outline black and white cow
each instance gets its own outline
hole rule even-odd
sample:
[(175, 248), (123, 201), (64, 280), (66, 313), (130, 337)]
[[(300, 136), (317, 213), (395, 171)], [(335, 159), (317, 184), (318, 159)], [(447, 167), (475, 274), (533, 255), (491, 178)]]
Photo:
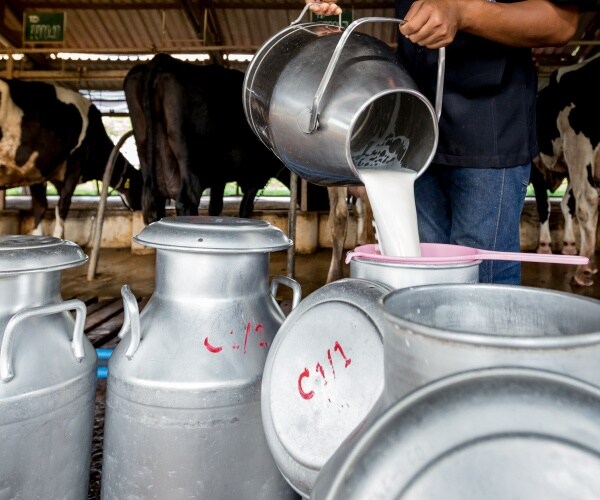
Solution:
[[(537, 252), (543, 254), (552, 254), (552, 241), (549, 221), (551, 209), (550, 200), (548, 196), (548, 191), (553, 192), (557, 190), (564, 180), (568, 180), (567, 173), (567, 167), (563, 166), (564, 171), (550, 171), (542, 166), (540, 156), (533, 159), (530, 180), (534, 190), (537, 210), (539, 218), (539, 235)], [(561, 253), (567, 255), (577, 255), (574, 225), (575, 207), (575, 202), (570, 184), (569, 182), (561, 201), (560, 206), (564, 221), (563, 239)]]
[(600, 169), (600, 54), (579, 64), (559, 69), (552, 74), (548, 86), (539, 92), (537, 106), (537, 123), (540, 152), (538, 164), (544, 169), (568, 176), (576, 210), (576, 215), (580, 228), (580, 254), (590, 258), (590, 264), (577, 267), (574, 279), (577, 284), (587, 286), (593, 284), (592, 275), (598, 272), (594, 260), (598, 216)]
[(270, 178), (283, 176), (284, 183), (289, 177), (289, 172), (271, 151), (267, 149), (251, 131), (244, 114), (242, 96), (244, 73), (217, 65), (198, 65), (180, 61), (166, 54), (158, 54), (149, 63), (135, 66), (129, 71), (124, 83), (124, 88), (134, 132), (144, 183), (142, 201), (144, 222), (148, 224), (164, 216), (166, 199), (174, 199), (177, 215), (194, 215), (198, 213), (198, 207), (203, 190), (210, 188), (209, 215), (219, 215), (223, 207), (223, 191), (227, 182), (236, 181), (243, 192), (239, 213), (241, 217), (249, 217), (253, 210), (255, 196)]
[[(56, 210), (56, 221), (53, 234), (57, 237), (63, 237), (64, 222), (70, 207), (72, 195), (78, 183), (94, 179), (101, 180), (113, 145), (104, 128), (99, 111), (93, 104), (77, 92), (47, 83), (0, 79), (0, 189), (30, 185), (35, 228), (33, 234), (41, 234), (41, 222), (48, 206), (45, 189), (48, 180), (58, 188), (59, 200)], [(141, 195), (142, 181), (141, 174), (122, 155), (118, 155), (110, 183), (121, 195), (127, 205), (132, 209), (141, 209)]]

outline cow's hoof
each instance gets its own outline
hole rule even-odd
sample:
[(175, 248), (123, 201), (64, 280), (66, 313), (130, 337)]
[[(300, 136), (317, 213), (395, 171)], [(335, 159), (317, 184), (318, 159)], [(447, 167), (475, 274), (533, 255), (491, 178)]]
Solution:
[(595, 267), (593, 267), (589, 264), (583, 267), (583, 273), (587, 276), (592, 276), (598, 273), (598, 269)]
[(536, 251), (539, 254), (552, 254), (552, 252), (550, 244), (546, 243), (540, 243)]
[(583, 286), (592, 286), (593, 284), (593, 280), (588, 276), (591, 276), (587, 274), (583, 271), (577, 271), (574, 277), (573, 276), (573, 280), (576, 285)]
[(578, 254), (577, 249), (574, 243), (569, 243), (565, 242), (563, 246), (561, 254), (566, 255), (576, 255)]

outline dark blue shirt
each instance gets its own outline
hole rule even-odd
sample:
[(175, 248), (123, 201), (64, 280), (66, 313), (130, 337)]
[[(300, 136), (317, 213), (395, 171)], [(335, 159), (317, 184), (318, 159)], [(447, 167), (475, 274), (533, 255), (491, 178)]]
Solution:
[[(528, 163), (537, 153), (535, 122), (535, 104), (537, 89), (537, 77), (530, 49), (508, 47), (464, 32), (458, 32), (456, 38), (446, 49), (446, 66), (438, 148), (433, 163), (467, 167), (509, 167)], [(399, 59), (414, 79), (421, 90), (433, 103), (435, 99), (438, 51), (420, 47), (399, 35), (398, 48)], [(413, 0), (396, 0), (397, 17), (404, 18)]]

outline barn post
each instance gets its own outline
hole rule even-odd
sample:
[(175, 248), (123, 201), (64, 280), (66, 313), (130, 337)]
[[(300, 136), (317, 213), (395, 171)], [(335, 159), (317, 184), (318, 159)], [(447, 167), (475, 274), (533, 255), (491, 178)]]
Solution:
[(297, 209), (298, 187), (298, 177), (296, 173), (291, 172), (290, 179), (290, 202), (288, 212), (288, 237), (294, 242), (289, 248), (287, 254), (287, 276), (293, 279), (295, 272), (295, 255), (296, 233), (296, 215)]
[[(14, 59), (13, 61), (12, 49), (8, 54), (6, 65), (6, 79), (13, 79)], [(4, 211), (6, 207), (6, 198), (5, 200), (6, 193), (4, 189), (0, 189), (0, 211)]]
[(126, 140), (133, 135), (133, 131), (131, 130), (124, 134), (113, 148), (107, 162), (103, 176), (102, 183), (102, 189), (98, 207), (96, 219), (95, 219), (92, 232), (92, 246), (90, 254), (90, 259), (87, 274), (87, 281), (92, 281), (95, 277), (101, 241), (102, 230), (105, 210), (110, 182), (118, 153)]

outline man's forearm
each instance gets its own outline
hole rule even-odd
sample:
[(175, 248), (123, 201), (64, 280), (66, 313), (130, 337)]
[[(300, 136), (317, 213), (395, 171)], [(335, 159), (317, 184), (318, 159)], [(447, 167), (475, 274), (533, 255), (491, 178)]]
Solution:
[(573, 37), (577, 28), (579, 17), (577, 8), (571, 5), (559, 6), (547, 0), (529, 0), (513, 3), (504, 3), (490, 2), (486, 0), (458, 0), (464, 3), (459, 29), (509, 46), (526, 47), (558, 46), (563, 45)]
[(509, 46), (524, 47), (559, 46), (563, 45), (572, 38), (577, 28), (579, 17), (578, 9), (573, 5), (559, 6), (547, 0), (526, 0), (514, 3), (498, 3), (485, 0), (416, 0), (409, 9), (405, 17), (406, 23), (400, 26), (400, 32), (414, 43), (432, 48), (438, 48), (450, 44), (459, 30), (480, 36)]

